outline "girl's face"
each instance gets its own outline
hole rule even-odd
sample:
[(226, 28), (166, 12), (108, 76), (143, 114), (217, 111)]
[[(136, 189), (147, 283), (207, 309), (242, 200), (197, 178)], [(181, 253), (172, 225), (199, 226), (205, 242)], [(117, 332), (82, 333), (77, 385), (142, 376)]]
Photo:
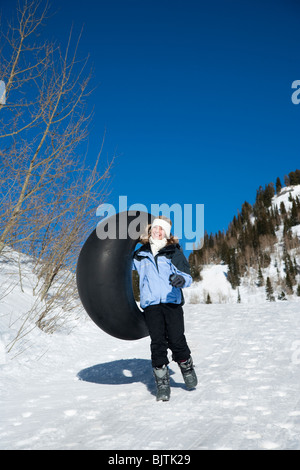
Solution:
[(153, 239), (162, 240), (164, 237), (165, 239), (165, 232), (162, 227), (158, 226), (153, 226), (151, 230), (151, 235)]

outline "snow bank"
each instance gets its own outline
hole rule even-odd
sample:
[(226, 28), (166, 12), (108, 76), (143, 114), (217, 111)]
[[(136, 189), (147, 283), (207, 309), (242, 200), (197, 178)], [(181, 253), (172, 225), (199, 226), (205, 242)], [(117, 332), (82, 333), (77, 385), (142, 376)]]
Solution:
[(294, 186), (290, 186), (282, 188), (281, 192), (277, 195), (274, 196), (272, 200), (272, 206), (280, 208), (281, 203), (283, 202), (285, 206), (286, 211), (289, 211), (292, 207), (292, 203), (289, 199), (291, 196), (294, 200), (297, 196), (298, 197), (300, 198), (300, 185), (296, 185)]

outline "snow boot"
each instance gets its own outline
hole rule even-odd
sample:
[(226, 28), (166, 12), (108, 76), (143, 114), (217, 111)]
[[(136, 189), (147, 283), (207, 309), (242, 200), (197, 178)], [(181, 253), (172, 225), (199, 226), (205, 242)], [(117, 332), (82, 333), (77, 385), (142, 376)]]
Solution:
[(161, 367), (157, 367), (153, 368), (154, 375), (156, 383), (157, 388), (157, 392), (156, 399), (158, 401), (162, 400), (163, 401), (168, 401), (170, 398), (170, 384), (169, 371), (168, 366), (164, 365)]
[(194, 368), (192, 359), (191, 357), (185, 361), (179, 362), (178, 363), (185, 383), (187, 388), (190, 389), (195, 388), (198, 382), (196, 374)]

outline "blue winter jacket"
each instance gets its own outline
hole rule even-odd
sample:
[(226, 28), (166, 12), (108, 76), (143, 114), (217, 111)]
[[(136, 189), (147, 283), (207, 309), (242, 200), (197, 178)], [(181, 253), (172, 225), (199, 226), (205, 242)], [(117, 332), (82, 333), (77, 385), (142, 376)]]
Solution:
[(185, 281), (184, 287), (189, 287), (192, 282), (192, 278), (190, 274), (190, 268), (187, 260), (178, 244), (170, 244), (161, 249), (155, 257), (153, 256), (149, 242), (134, 253), (133, 265), (133, 269), (138, 271), (139, 276), (140, 296), (140, 304), (142, 308), (146, 308), (147, 306), (162, 303), (184, 304), (182, 289), (171, 286), (169, 279), (171, 274), (179, 274), (184, 277)]

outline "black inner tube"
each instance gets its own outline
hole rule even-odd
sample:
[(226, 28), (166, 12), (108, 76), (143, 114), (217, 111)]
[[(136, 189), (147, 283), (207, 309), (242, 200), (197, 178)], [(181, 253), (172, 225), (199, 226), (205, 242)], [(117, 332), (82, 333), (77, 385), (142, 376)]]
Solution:
[[(146, 232), (147, 225), (151, 223), (153, 216), (145, 212), (139, 211), (130, 211), (120, 213), (103, 220), (87, 239), (79, 255), (76, 272), (77, 286), (80, 298), (85, 310), (98, 327), (110, 335), (125, 340), (136, 340), (149, 335), (143, 313), (139, 308), (134, 298), (132, 284), (132, 257), (140, 235)], [(106, 230), (108, 236), (104, 239), (99, 238), (100, 232), (102, 237)], [(110, 233), (110, 227), (115, 228)]]

